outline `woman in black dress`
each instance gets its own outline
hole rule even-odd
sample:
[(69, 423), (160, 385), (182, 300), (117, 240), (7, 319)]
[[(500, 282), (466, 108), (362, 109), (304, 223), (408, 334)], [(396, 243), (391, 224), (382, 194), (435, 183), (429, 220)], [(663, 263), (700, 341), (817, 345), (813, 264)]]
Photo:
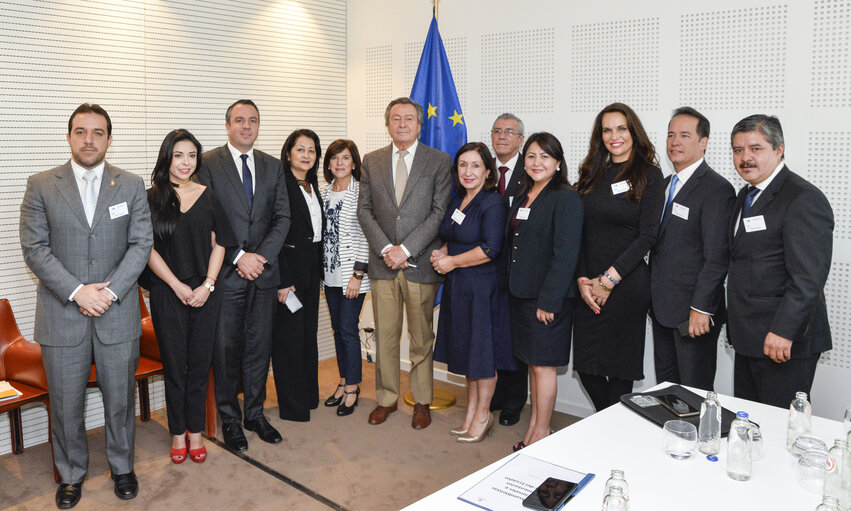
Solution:
[[(286, 240), (278, 258), (281, 280), (278, 289), (278, 299), (272, 355), (273, 370), (281, 419), (303, 422), (310, 421), (310, 410), (318, 407), (318, 347), (317, 340), (320, 281), (323, 274), (323, 253), (322, 235), (324, 228), (324, 216), (318, 186), (317, 172), (321, 151), (319, 137), (310, 129), (299, 129), (291, 133), (284, 143), (281, 154), (290, 208), (290, 225)], [(294, 293), (303, 306), (295, 312), (291, 312), (286, 303), (289, 293)]]
[(499, 289), (497, 256), (502, 252), (507, 213), (501, 196), (495, 192), (499, 178), (489, 150), (484, 144), (476, 142), (463, 145), (456, 154), (452, 172), (457, 193), (450, 203), (439, 230), (440, 237), (444, 242), (441, 248), (433, 251), (430, 260), (436, 272), (446, 275), (441, 304), (434, 356), (434, 360), (447, 363), (449, 372), (466, 375), (468, 403), (464, 424), (450, 432), (462, 443), (480, 442), (495, 424), (490, 411), (490, 402), (495, 390), (497, 369), (516, 369), (511, 352), (507, 294)]
[(173, 435), (171, 458), (176, 465), (186, 460), (188, 447), (189, 456), (196, 464), (205, 461), (207, 453), (201, 435), (205, 422), (205, 401), (216, 323), (221, 303), (219, 294), (213, 291), (227, 249), (237, 247), (237, 241), (221, 205), (211, 189), (192, 181), (191, 177), (201, 165), (201, 145), (193, 135), (186, 130), (178, 129), (168, 134), (162, 143), (152, 177), (148, 197), (154, 233), (154, 245), (148, 264), (151, 271), (147, 272), (153, 323), (163, 361), (169, 431)]
[(569, 186), (562, 147), (557, 137), (542, 131), (530, 136), (523, 149), (525, 168), (522, 189), (510, 210), (506, 238), (510, 243), (510, 249), (504, 252), (505, 274), (510, 294), (512, 347), (514, 356), (529, 366), (532, 414), (529, 426), (523, 440), (514, 445), (516, 451), (549, 435), (551, 418), (557, 392), (557, 367), (567, 365), (569, 358), (573, 305), (577, 292), (573, 279), (579, 254), (583, 217), (582, 204), (576, 192)]
[(647, 312), (650, 305), (650, 272), (644, 258), (655, 242), (662, 213), (664, 181), (657, 162), (655, 150), (636, 115), (627, 105), (615, 103), (603, 109), (595, 119), (588, 154), (580, 166), (577, 187), (585, 209), (585, 224), (577, 283), (585, 305), (578, 304), (576, 308), (574, 335), (574, 368), (578, 373), (582, 384), (598, 411), (619, 401), (621, 395), (632, 391), (633, 381), (643, 378), (643, 361)]

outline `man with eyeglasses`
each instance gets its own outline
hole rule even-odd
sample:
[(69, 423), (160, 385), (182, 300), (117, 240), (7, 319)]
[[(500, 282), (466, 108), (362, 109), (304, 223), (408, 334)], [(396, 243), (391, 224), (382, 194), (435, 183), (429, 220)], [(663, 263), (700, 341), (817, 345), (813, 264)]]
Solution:
[[(503, 113), (495, 120), (491, 132), (492, 145), (496, 156), (496, 165), (500, 174), (498, 191), (503, 197), (507, 207), (511, 207), (515, 196), (519, 195), (523, 176), (525, 171), (523, 158), (520, 157), (520, 150), (525, 139), (523, 122), (512, 113)], [(510, 427), (519, 421), (519, 416), (527, 400), (528, 388), (528, 369), (526, 365), (515, 359), (518, 369), (514, 370), (498, 370), (497, 384), (490, 406), (491, 411), (500, 410), (499, 424)]]

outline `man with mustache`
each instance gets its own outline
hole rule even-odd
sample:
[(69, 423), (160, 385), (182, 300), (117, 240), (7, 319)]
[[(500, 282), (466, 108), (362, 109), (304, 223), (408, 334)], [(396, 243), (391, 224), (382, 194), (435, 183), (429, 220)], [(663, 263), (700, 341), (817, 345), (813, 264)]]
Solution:
[(830, 205), (822, 192), (787, 167), (784, 162), (784, 143), (782, 127), (777, 117), (758, 114), (744, 118), (734, 126), (731, 136), (734, 164), (740, 176), (749, 183), (738, 194), (729, 230), (731, 253), (728, 281), (728, 336), (736, 352), (734, 367), (734, 396), (786, 408), (798, 391), (810, 392), (820, 354), (832, 348), (831, 337), (823, 289), (830, 269), (833, 241), (834, 218)]
[[(266, 443), (281, 443), (282, 437), (263, 414), (271, 351), (273, 321), (280, 277), (277, 261), (290, 225), (290, 212), (281, 161), (253, 147), (259, 132), (259, 110), (253, 101), (244, 99), (235, 102), (226, 111), (227, 144), (204, 153), (199, 174), (200, 182), (213, 190), (224, 207), (241, 247), (234, 253), (228, 251), (215, 287), (223, 294), (213, 353), (213, 366), (217, 407), (222, 419), (224, 441), (229, 448), (238, 452), (249, 447), (240, 422), (243, 417), (245, 428), (256, 433)], [(244, 397), (244, 416), (239, 407), (238, 396), (240, 379)]]

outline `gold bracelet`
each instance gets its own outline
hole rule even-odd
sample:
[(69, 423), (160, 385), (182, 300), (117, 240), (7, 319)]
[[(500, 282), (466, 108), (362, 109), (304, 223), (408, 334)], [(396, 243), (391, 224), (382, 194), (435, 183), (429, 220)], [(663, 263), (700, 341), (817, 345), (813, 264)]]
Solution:
[(598, 282), (601, 288), (607, 292), (611, 292), (612, 290), (612, 288), (607, 287), (603, 282), (602, 277), (601, 275), (598, 279)]

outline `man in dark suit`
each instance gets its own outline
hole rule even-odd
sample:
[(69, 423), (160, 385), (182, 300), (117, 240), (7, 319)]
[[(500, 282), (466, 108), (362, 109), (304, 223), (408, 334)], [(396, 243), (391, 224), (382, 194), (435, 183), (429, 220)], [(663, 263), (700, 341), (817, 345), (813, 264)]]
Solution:
[[(492, 145), (496, 156), (496, 164), (500, 174), (498, 191), (503, 197), (508, 208), (512, 206), (514, 198), (519, 194), (525, 170), (525, 166), (520, 150), (524, 141), (524, 125), (518, 117), (510, 113), (503, 113), (495, 120), (491, 132)], [(518, 370), (498, 370), (497, 384), (490, 406), (491, 411), (500, 410), (499, 423), (505, 426), (510, 426), (517, 423), (528, 396), (528, 366), (515, 358)]]
[(408, 98), (399, 98), (390, 102), (385, 112), (385, 123), (393, 143), (364, 156), (358, 206), (358, 218), (370, 248), (369, 273), (376, 330), (376, 391), (378, 406), (370, 413), (369, 423), (375, 425), (383, 423), (389, 414), (396, 411), (400, 388), (400, 339), (403, 320), (403, 307), (407, 314), (411, 368), (409, 382), (415, 403), (412, 425), (413, 429), (423, 429), (431, 423), (429, 406), (433, 398), (433, 304), (441, 278), (434, 270), (429, 260), (432, 250), (439, 248), (438, 230), (450, 201), (450, 155), (417, 142), (424, 117), (422, 107)]
[(85, 393), (93, 359), (96, 367), (97, 382), (103, 396), (107, 455), (117, 496), (122, 499), (133, 499), (138, 493), (138, 483), (134, 472), (135, 394), (135, 371), (138, 364), (141, 321), (136, 280), (147, 263), (153, 241), (152, 228), (143, 179), (104, 162), (105, 154), (111, 143), (111, 121), (106, 111), (98, 105), (83, 104), (76, 109), (69, 120), (67, 138), (72, 154), (71, 160), (63, 165), (30, 177), (21, 207), (20, 236), (25, 262), (38, 278), (34, 339), (40, 344), (51, 400), (51, 426), (55, 463), (62, 482), (56, 491), (56, 504), (61, 510), (73, 507), (79, 502), (88, 464), (88, 453), (84, 417)]
[(726, 319), (726, 312), (723, 287), (729, 262), (729, 247), (727, 231), (735, 197), (733, 186), (709, 166), (704, 159), (710, 128), (709, 120), (691, 107), (682, 107), (675, 111), (668, 125), (667, 154), (676, 172), (668, 177), (665, 190), (666, 204), (660, 223), (660, 231), (655, 245), (651, 251), (651, 315), (653, 328), (655, 369), (657, 382), (667, 381), (712, 390), (716, 371), (717, 342), (721, 327)]
[(290, 224), (288, 198), (280, 160), (253, 148), (259, 129), (259, 111), (252, 100), (239, 100), (228, 108), (225, 116), (229, 143), (203, 154), (199, 177), (202, 184), (211, 187), (225, 208), (228, 218), (240, 244), (239, 251), (227, 254), (216, 285), (223, 292), (222, 309), (214, 343), (213, 366), (217, 406), (223, 422), (223, 436), (227, 446), (236, 451), (247, 450), (247, 440), (240, 424), (242, 416), (237, 397), (241, 380), (244, 399), (244, 426), (268, 443), (279, 443), (283, 439), (262, 413), (271, 352), (272, 332), (279, 280), (278, 257)]
[(750, 184), (742, 188), (738, 195), (729, 229), (731, 253), (728, 282), (728, 335), (736, 352), (734, 368), (734, 396), (787, 408), (798, 391), (810, 392), (820, 354), (831, 349), (832, 344), (823, 289), (830, 270), (833, 242), (834, 214), (824, 194), (814, 186), (790, 170), (784, 163), (784, 138), (779, 120), (775, 116), (752, 115), (738, 122), (732, 130), (731, 139), (734, 163), (739, 175)]

